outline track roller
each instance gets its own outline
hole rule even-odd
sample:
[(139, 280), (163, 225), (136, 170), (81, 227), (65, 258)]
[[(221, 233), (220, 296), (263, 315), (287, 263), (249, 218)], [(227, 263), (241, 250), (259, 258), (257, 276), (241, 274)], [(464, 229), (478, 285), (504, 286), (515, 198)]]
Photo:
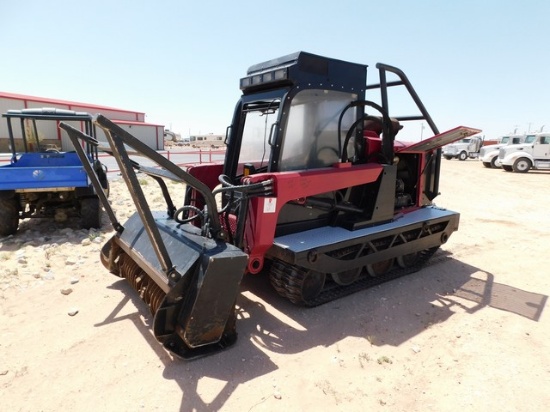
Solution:
[[(320, 305), (390, 280), (398, 278), (415, 272), (421, 269), (439, 247), (435, 247), (416, 253), (416, 260), (409, 255), (401, 261), (408, 264), (404, 269), (399, 264), (394, 266), (394, 258), (371, 265), (370, 272), (367, 266), (364, 270), (358, 269), (357, 279), (343, 286), (344, 281), (349, 282), (356, 274), (346, 274), (347, 278), (342, 275), (337, 282), (334, 275), (328, 276), (275, 259), (271, 265), (270, 282), (278, 294), (296, 304), (311, 307)], [(323, 289), (319, 290), (320, 283), (323, 282)]]

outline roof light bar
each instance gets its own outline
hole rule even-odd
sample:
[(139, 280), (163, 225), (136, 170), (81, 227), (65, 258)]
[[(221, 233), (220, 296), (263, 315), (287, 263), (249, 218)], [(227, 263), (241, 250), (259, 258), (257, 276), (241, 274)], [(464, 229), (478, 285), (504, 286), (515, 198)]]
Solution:
[(279, 69), (268, 71), (261, 73), (256, 73), (250, 76), (245, 77), (240, 80), (240, 89), (244, 90), (251, 87), (255, 87), (260, 85), (282, 81), (287, 80), (288, 78), (288, 73), (287, 68), (279, 68)]

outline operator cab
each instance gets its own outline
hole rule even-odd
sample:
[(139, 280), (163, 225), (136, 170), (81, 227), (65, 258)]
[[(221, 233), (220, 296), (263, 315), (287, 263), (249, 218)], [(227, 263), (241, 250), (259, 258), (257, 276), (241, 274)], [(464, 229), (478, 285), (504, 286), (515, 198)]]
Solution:
[[(299, 52), (250, 67), (245, 78), (240, 83), (243, 95), (235, 112), (229, 136), (228, 151), (224, 173), (234, 179), (244, 174), (244, 165), (256, 172), (278, 172), (315, 169), (329, 167), (341, 161), (345, 134), (363, 114), (362, 107), (349, 107), (351, 103), (364, 99), (367, 66), (331, 59), (303, 52)], [(363, 133), (357, 129), (349, 140), (347, 151), (354, 155), (355, 140)]]

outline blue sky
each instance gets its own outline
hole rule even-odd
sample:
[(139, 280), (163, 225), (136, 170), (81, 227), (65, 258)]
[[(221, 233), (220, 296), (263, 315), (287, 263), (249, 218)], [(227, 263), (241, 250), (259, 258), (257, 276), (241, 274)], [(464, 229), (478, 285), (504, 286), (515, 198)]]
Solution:
[(131, 1), (97, 0), (92, 2), (28, 0), (24, 2), (1, 2), (0, 91), (90, 103), (144, 112), (147, 121), (165, 125), (182, 134), (225, 133), (240, 94), (239, 81), (250, 65), (301, 50), (371, 66), (369, 81), (376, 81), (374, 66), (378, 61), (399, 67), (406, 73), (441, 131), (461, 124), (480, 128), (488, 139), (514, 131), (550, 130), (550, 111), (547, 101), (550, 96), (549, 4), (548, 0), (407, 1), (403, 0), (275, 1), (185, 1), (181, 0)]

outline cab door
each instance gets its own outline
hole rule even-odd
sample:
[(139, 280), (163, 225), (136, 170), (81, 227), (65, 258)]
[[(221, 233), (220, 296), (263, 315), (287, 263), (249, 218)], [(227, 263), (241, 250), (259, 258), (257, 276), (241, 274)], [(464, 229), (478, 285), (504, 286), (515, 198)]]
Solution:
[(539, 136), (538, 143), (534, 145), (533, 150), (533, 157), (536, 159), (550, 159), (550, 135), (542, 135), (544, 136)]

